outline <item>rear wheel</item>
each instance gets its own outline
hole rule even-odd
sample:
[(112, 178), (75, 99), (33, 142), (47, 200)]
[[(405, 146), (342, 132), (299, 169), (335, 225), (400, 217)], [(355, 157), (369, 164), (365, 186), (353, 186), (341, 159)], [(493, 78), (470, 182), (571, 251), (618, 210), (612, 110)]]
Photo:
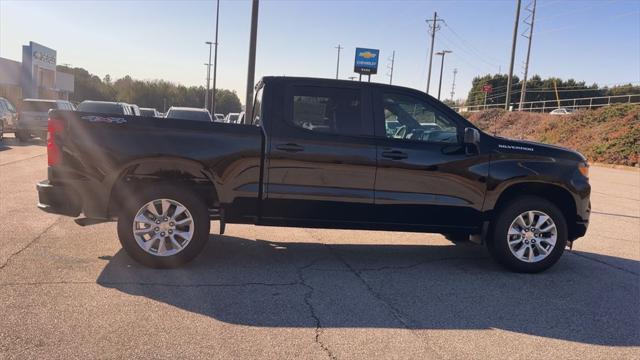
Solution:
[(148, 189), (142, 191), (138, 197), (126, 204), (118, 219), (118, 233), (119, 239), (124, 249), (133, 259), (146, 266), (157, 268), (171, 268), (179, 266), (190, 261), (198, 255), (206, 243), (209, 235), (210, 222), (206, 205), (190, 191), (171, 185), (153, 185)]
[(552, 203), (542, 198), (531, 196), (523, 196), (513, 200), (504, 207), (499, 213), (492, 232), (492, 236), (487, 245), (494, 259), (509, 269), (518, 272), (534, 273), (546, 270), (558, 261), (562, 254), (567, 242), (567, 227), (565, 218), (561, 211)]

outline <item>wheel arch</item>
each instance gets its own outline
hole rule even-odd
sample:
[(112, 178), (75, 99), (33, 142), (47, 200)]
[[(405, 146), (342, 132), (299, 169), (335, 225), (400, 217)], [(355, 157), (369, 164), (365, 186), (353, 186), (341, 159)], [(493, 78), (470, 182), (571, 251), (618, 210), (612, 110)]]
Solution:
[(576, 202), (570, 191), (561, 186), (554, 184), (539, 182), (521, 182), (512, 184), (505, 188), (500, 194), (491, 210), (493, 214), (497, 213), (502, 208), (512, 200), (521, 196), (536, 196), (544, 199), (552, 203), (558, 207), (565, 217), (568, 228), (569, 239), (573, 238), (575, 231), (577, 212)]
[(109, 181), (111, 183), (108, 208), (109, 217), (113, 217), (117, 215), (122, 206), (126, 205), (128, 199), (132, 199), (141, 186), (157, 183), (164, 183), (183, 184), (196, 192), (199, 197), (205, 200), (208, 208), (218, 207), (219, 195), (218, 185), (213, 176), (202, 163), (189, 159), (174, 157), (163, 157), (161, 158), (146, 158), (133, 161), (121, 167)]

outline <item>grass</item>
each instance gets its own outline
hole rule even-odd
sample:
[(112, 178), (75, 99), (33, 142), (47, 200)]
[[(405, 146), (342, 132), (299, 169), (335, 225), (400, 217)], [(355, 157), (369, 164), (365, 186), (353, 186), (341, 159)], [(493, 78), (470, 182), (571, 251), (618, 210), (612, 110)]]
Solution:
[(481, 112), (462, 114), (486, 132), (510, 138), (530, 140), (567, 147), (579, 151), (591, 161), (605, 163), (632, 166), (640, 166), (640, 105), (620, 104), (593, 110), (580, 111), (570, 115), (562, 116), (553, 116), (546, 114), (519, 112), (507, 112), (503, 110), (494, 109)]

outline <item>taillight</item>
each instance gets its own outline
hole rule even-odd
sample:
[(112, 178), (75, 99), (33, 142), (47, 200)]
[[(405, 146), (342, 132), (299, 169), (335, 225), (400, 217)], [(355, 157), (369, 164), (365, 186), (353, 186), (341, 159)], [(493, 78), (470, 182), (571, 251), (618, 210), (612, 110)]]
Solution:
[(55, 141), (57, 135), (61, 134), (64, 130), (64, 124), (63, 120), (55, 118), (49, 118), (48, 121), (47, 148), (48, 165), (51, 166), (58, 164), (61, 158), (61, 153), (60, 149), (58, 145)]

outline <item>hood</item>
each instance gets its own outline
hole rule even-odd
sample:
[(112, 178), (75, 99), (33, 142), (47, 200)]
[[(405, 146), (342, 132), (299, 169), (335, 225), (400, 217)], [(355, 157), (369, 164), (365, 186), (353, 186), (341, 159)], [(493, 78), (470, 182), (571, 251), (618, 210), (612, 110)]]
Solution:
[(495, 138), (497, 145), (497, 150), (501, 152), (514, 152), (538, 156), (545, 156), (557, 158), (561, 158), (581, 162), (585, 162), (588, 160), (581, 154), (574, 150), (559, 146), (524, 140), (517, 140), (497, 137)]

